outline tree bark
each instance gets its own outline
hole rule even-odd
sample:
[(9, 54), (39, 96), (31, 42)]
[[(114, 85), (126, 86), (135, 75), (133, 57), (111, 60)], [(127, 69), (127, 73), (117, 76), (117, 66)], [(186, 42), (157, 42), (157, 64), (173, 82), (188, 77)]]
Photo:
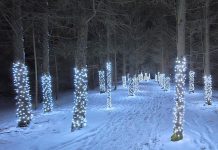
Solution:
[(174, 126), (173, 135), (171, 136), (171, 140), (174, 141), (178, 141), (182, 139), (183, 139), (183, 132), (184, 112), (184, 98), (185, 78), (186, 65), (185, 52), (185, 32), (186, 12), (186, 0), (178, 0), (177, 5), (177, 41), (177, 58), (175, 70), (176, 74), (175, 76), (176, 80), (176, 102), (174, 116)]
[(205, 0), (206, 4), (205, 9), (205, 59), (204, 63), (205, 61), (204, 70), (204, 75), (210, 75), (210, 51), (209, 53), (210, 45), (209, 32), (210, 24), (208, 19), (209, 15), (209, 0)]
[(81, 19), (81, 21), (78, 29), (78, 33), (77, 46), (76, 55), (75, 62), (76, 60), (76, 65), (78, 68), (79, 69), (86, 67), (86, 53), (87, 45), (88, 29), (88, 24), (85, 19)]
[(177, 57), (180, 58), (184, 57), (185, 53), (185, 28), (186, 20), (185, 16), (186, 18), (185, 12), (186, 14), (186, 0), (177, 0), (179, 1), (178, 4), (179, 2), (178, 6), (179, 5), (177, 13), (177, 30), (178, 28), (177, 33)]
[(114, 90), (118, 89), (117, 88), (117, 55), (115, 51), (114, 56), (114, 87), (115, 85)]
[(42, 41), (43, 57), (43, 73), (45, 74), (49, 74), (49, 39), (48, 24), (48, 15), (46, 12), (44, 15), (43, 13), (42, 28)]
[(33, 34), (33, 46), (34, 56), (35, 70), (35, 109), (37, 109), (38, 105), (38, 74), (37, 59), (36, 49), (35, 42), (35, 36), (34, 23), (33, 24), (33, 32), (32, 30)]
[(109, 61), (110, 60), (111, 46), (112, 41), (111, 36), (111, 31), (112, 33), (111, 28), (109, 23), (109, 19), (106, 19), (106, 25), (107, 39), (107, 61)]
[(123, 76), (126, 76), (126, 57), (124, 53), (123, 56)]
[(19, 61), (23, 63), (25, 63), (25, 55), (23, 41), (24, 43), (23, 32), (23, 25), (22, 20), (21, 5), (21, 1), (19, 0), (13, 0), (13, 10), (14, 14), (13, 12), (14, 18), (12, 20), (12, 25), (14, 29), (13, 39), (13, 43), (14, 55), (15, 61)]
[(190, 48), (189, 46), (190, 51), (189, 62), (189, 67), (191, 71), (193, 68), (192, 55), (193, 51), (192, 46), (192, 38), (193, 34), (191, 30), (190, 32), (190, 39), (189, 37), (190, 43)]

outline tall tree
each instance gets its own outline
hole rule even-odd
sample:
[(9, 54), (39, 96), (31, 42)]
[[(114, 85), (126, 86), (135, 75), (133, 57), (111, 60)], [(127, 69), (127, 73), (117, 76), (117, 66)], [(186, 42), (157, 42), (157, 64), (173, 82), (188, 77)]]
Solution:
[(48, 2), (47, 0), (43, 0), (44, 11), (42, 17), (42, 45), (43, 57), (42, 74), (41, 81), (42, 79), (42, 84), (43, 102), (43, 106), (44, 112), (51, 112), (53, 108), (52, 88), (51, 77), (49, 69), (49, 39), (48, 22)]
[[(96, 16), (96, 5), (97, 3), (97, 8), (100, 6), (101, 2), (95, 2), (95, 0), (91, 0), (87, 2), (86, 0), (82, 0), (77, 2), (78, 10), (78, 15), (77, 38), (77, 47), (75, 55), (75, 73), (74, 77), (75, 95), (75, 102), (73, 118), (71, 129), (71, 131), (82, 128), (86, 125), (86, 117), (87, 97), (87, 81), (88, 83), (87, 76), (86, 55), (87, 53), (86, 48), (87, 50), (88, 30), (88, 25), (91, 20)], [(90, 5), (92, 7), (92, 11), (90, 14)]]
[(212, 99), (211, 101), (212, 95), (212, 79), (210, 71), (210, 39), (209, 34), (210, 28), (209, 11), (209, 4), (210, 0), (205, 0), (205, 16), (204, 14), (205, 20), (205, 30), (204, 34), (205, 33), (204, 37), (205, 41), (204, 42), (205, 50), (204, 59), (205, 57), (204, 62), (204, 82), (205, 98), (206, 104), (211, 105), (212, 103)]
[(17, 107), (18, 126), (21, 127), (25, 127), (29, 125), (32, 118), (31, 109), (32, 109), (29, 83), (28, 72), (27, 65), (26, 67), (25, 63), (24, 40), (23, 35), (22, 10), (21, 9), (22, 4), (22, 0), (13, 0), (13, 16), (11, 20), (11, 25), (13, 32), (13, 37), (14, 55), (15, 59), (13, 65), (13, 77), (15, 88), (17, 104), (18, 108)]
[(183, 132), (184, 112), (184, 97), (185, 75), (186, 67), (185, 48), (185, 32), (186, 14), (186, 0), (178, 0), (177, 3), (177, 57), (175, 69), (176, 89), (176, 97), (175, 101), (176, 101), (174, 116), (174, 124), (173, 135), (171, 136), (171, 140), (173, 141), (177, 141), (183, 139)]

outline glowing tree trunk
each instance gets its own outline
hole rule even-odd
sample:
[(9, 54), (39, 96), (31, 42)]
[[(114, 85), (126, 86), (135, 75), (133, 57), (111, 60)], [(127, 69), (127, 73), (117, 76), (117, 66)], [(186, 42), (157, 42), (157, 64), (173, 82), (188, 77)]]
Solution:
[(160, 84), (160, 72), (158, 72), (157, 77), (158, 84)]
[(186, 14), (185, 16), (186, 10), (186, 1), (184, 0), (179, 0), (177, 3), (177, 56), (175, 70), (176, 93), (175, 101), (176, 103), (174, 111), (174, 120), (173, 135), (171, 136), (171, 140), (173, 141), (177, 141), (183, 139), (183, 131), (184, 113), (185, 109), (184, 108), (184, 102), (185, 104), (184, 96), (185, 80), (186, 76), (185, 75), (186, 67), (185, 48), (185, 30)]
[(158, 81), (157, 76), (155, 73), (155, 81)]
[(125, 89), (127, 86), (126, 80), (126, 76), (122, 76), (122, 84)]
[(80, 25), (78, 31), (77, 43), (76, 58), (75, 56), (76, 61), (76, 65), (74, 79), (74, 84), (75, 90), (74, 95), (75, 93), (75, 98), (74, 103), (75, 101), (74, 109), (73, 118), (72, 122), (71, 131), (82, 128), (82, 127), (86, 126), (86, 117), (87, 97), (87, 81), (88, 83), (87, 76), (86, 56), (87, 41), (88, 31), (88, 23), (86, 22), (85, 17), (80, 19)]
[(135, 95), (134, 84), (134, 79), (133, 78), (129, 78), (129, 84), (128, 95), (130, 96), (134, 96)]
[(105, 84), (105, 71), (101, 70), (103, 71), (99, 71), (99, 85), (100, 93), (105, 93), (106, 89)]
[(107, 108), (111, 108), (112, 106), (111, 92), (112, 84), (112, 79), (111, 75), (112, 77), (111, 68), (111, 62), (107, 62), (106, 64), (107, 74)]
[(134, 84), (134, 92), (138, 92), (139, 90), (139, 81), (136, 75), (134, 75), (134, 80), (133, 78)]
[(195, 85), (194, 87), (194, 82), (195, 72), (193, 71), (189, 71), (189, 93), (194, 93)]
[(49, 39), (48, 24), (48, 20), (47, 9), (48, 5), (47, 0), (45, 0), (44, 4), (45, 8), (45, 13), (43, 14), (42, 27), (42, 41), (43, 59), (43, 71), (41, 79), (42, 86), (43, 102), (43, 109), (45, 113), (47, 112), (51, 112), (53, 108), (52, 88), (51, 77), (49, 70)]
[(115, 51), (114, 58), (114, 90), (118, 89), (117, 88), (117, 55)]
[(126, 57), (124, 53), (123, 56), (123, 71), (122, 75), (123, 73), (122, 80), (122, 84), (125, 89), (127, 86), (127, 82), (126, 69)]
[(170, 89), (170, 79), (171, 78), (167, 77), (165, 79), (165, 84), (164, 91), (169, 91)]
[(204, 82), (205, 98), (206, 104), (211, 105), (212, 103), (212, 78), (210, 72), (210, 53), (209, 51), (210, 47), (209, 32), (210, 26), (210, 22), (208, 18), (209, 16), (209, 0), (205, 0), (206, 5), (205, 10), (205, 55), (204, 59), (205, 57), (204, 72)]
[(189, 78), (189, 93), (194, 93), (195, 88), (194, 83), (195, 79), (194, 81), (195, 73), (196, 72), (192, 71), (193, 67), (192, 62), (192, 32), (190, 32), (190, 57), (189, 61), (190, 65)]
[(21, 12), (21, 1), (19, 0), (14, 0), (13, 2), (14, 20), (12, 20), (12, 25), (14, 33), (13, 34), (13, 41), (14, 51), (15, 61), (13, 64), (13, 78), (16, 95), (15, 100), (16, 98), (17, 104), (17, 112), (16, 112), (18, 119), (18, 126), (21, 127), (25, 127), (29, 125), (32, 118), (31, 109), (32, 109), (29, 82), (27, 65), (26, 67), (25, 62), (25, 57), (24, 48), (23, 41), (24, 43), (23, 34), (23, 28)]

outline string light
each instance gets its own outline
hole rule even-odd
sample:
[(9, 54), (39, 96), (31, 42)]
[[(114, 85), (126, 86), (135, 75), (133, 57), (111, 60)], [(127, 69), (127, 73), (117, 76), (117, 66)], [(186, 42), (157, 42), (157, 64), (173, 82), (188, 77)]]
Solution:
[(175, 101), (176, 103), (174, 111), (174, 121), (173, 134), (171, 138), (172, 141), (177, 141), (182, 139), (183, 137), (183, 131), (184, 113), (184, 107), (185, 103), (184, 99), (185, 85), (186, 73), (185, 75), (186, 67), (186, 58), (184, 57), (182, 58), (177, 58), (176, 60), (175, 73), (176, 90), (176, 94)]
[(13, 64), (13, 69), (12, 67), (13, 73), (13, 78), (16, 95), (15, 100), (16, 98), (17, 104), (16, 102), (17, 106), (16, 114), (18, 118), (17, 122), (19, 127), (25, 127), (29, 125), (32, 118), (31, 107), (32, 109), (31, 101), (30, 90), (28, 72), (27, 66), (24, 63), (18, 62), (14, 63)]
[(41, 78), (42, 83), (42, 87), (43, 101), (43, 108), (44, 112), (51, 112), (53, 108), (53, 104), (52, 91), (51, 78), (50, 74), (44, 74)]
[(111, 108), (112, 106), (111, 91), (112, 83), (112, 79), (111, 74), (112, 76), (111, 69), (111, 62), (107, 62), (106, 64), (107, 76), (107, 108)]
[(129, 78), (129, 84), (128, 95), (130, 96), (134, 96), (135, 95), (134, 86), (134, 79), (133, 78)]
[(211, 105), (212, 105), (212, 79), (211, 75), (207, 75), (209, 76), (204, 76), (204, 84), (205, 98), (206, 104)]
[(103, 70), (98, 72), (99, 74), (99, 83), (100, 93), (105, 93), (106, 89), (105, 84), (105, 73)]
[(82, 128), (82, 127), (86, 126), (86, 114), (87, 96), (87, 69), (86, 67), (81, 69), (75, 68), (74, 69), (74, 73), (75, 71), (74, 77), (74, 81), (75, 93), (74, 91), (75, 99), (74, 112), (73, 117), (71, 129), (71, 131)]
[(190, 71), (189, 74), (189, 93), (194, 93), (195, 85), (194, 87), (194, 82), (195, 72), (194, 71)]
[(126, 80), (126, 76), (122, 76), (122, 84), (125, 89), (127, 86)]

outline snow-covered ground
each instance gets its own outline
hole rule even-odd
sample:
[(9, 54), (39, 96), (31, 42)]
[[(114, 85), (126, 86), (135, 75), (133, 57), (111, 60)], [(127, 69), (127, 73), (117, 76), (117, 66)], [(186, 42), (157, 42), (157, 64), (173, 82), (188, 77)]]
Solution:
[(89, 101), (87, 111), (87, 126), (80, 130), (73, 132), (70, 131), (72, 118), (73, 96), (70, 92), (62, 95), (60, 100), (56, 102), (54, 112), (47, 114), (43, 114), (41, 108), (33, 112), (34, 116), (32, 123), (28, 128), (16, 128), (15, 109), (4, 109), (0, 110), (0, 149), (3, 150), (218, 150), (218, 92), (216, 91), (213, 96), (213, 106), (204, 106), (204, 98), (202, 90), (198, 90), (193, 94), (186, 94), (186, 106), (184, 132), (184, 140), (177, 142), (171, 142), (170, 137), (172, 134), (173, 124), (174, 92), (174, 87), (172, 87), (170, 92), (163, 92), (155, 81), (140, 83), (140, 90), (134, 97), (128, 97), (128, 91), (119, 85), (118, 90), (112, 92), (112, 103), (113, 107), (110, 111), (106, 109), (106, 94), (99, 94), (97, 90), (89, 92)]

